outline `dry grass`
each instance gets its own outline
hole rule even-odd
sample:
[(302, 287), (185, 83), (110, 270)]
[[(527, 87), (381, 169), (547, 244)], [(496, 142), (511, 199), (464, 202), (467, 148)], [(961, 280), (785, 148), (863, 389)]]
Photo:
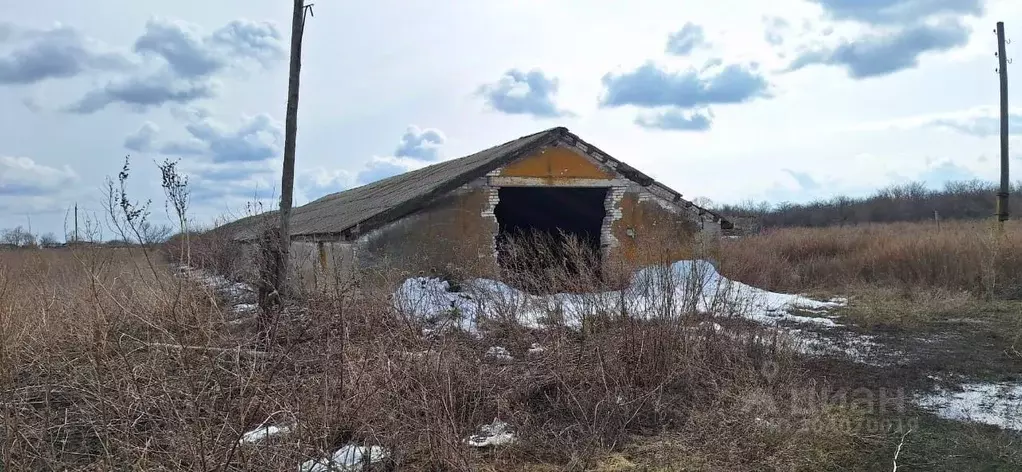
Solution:
[(934, 223), (903, 223), (821, 228), (794, 228), (773, 230), (760, 235), (725, 241), (722, 246), (722, 271), (731, 277), (756, 286), (780, 291), (844, 291), (864, 287), (878, 287), (898, 291), (907, 297), (928, 298), (918, 294), (936, 294), (939, 299), (954, 298), (962, 292), (985, 297), (1018, 298), (1022, 295), (1022, 273), (1018, 269), (1022, 264), (1022, 226), (1012, 220), (1002, 236), (995, 235), (987, 221), (942, 222), (939, 228)]
[(154, 344), (237, 347), (238, 343), (223, 330), (224, 315), (211, 301), (210, 294), (187, 287), (170, 275), (162, 263), (151, 266), (139, 251), (123, 249), (71, 250), (20, 251), (1, 253), (0, 276), (0, 401), (3, 405), (3, 470), (72, 469), (87, 465), (105, 470), (124, 468), (157, 469), (205, 469), (231, 452), (226, 437), (262, 408), (252, 394), (240, 395), (238, 391), (270, 389), (274, 365), (258, 366), (228, 355), (208, 356), (203, 353), (155, 348)]
[[(851, 447), (852, 432), (830, 433), (824, 444), (810, 425), (815, 416), (769, 405), (791, 405), (791, 392), (809, 384), (784, 346), (764, 341), (771, 334), (739, 322), (723, 331), (698, 327), (699, 316), (649, 322), (609, 318), (582, 333), (567, 329), (527, 330), (516, 324), (493, 319), (480, 337), (457, 331), (423, 337), (423, 324), (393, 309), (386, 284), (355, 291), (352, 280), (338, 278), (332, 293), (309, 299), (277, 316), (280, 327), (268, 348), (256, 343), (256, 332), (230, 321), (229, 313), (207, 289), (171, 274), (162, 259), (133, 250), (94, 249), (0, 252), (0, 438), (2, 470), (295, 470), (300, 462), (322, 456), (351, 441), (382, 445), (393, 451), (391, 465), (400, 470), (532, 470), (545, 464), (555, 470), (608, 470), (607, 455), (642, 443), (635, 438), (670, 435), (685, 444), (685, 452), (720, 470), (786, 470), (829, 465)], [(490, 450), (469, 449), (463, 440), (496, 417), (514, 425), (520, 440), (512, 446)], [(296, 423), (296, 431), (257, 445), (238, 446), (240, 434), (266, 421)], [(514, 358), (503, 362), (486, 357), (488, 348), (505, 346)], [(546, 348), (539, 355), (525, 352), (533, 341)], [(241, 349), (266, 349), (266, 356), (248, 356)], [(171, 349), (164, 345), (188, 345), (197, 349)]]

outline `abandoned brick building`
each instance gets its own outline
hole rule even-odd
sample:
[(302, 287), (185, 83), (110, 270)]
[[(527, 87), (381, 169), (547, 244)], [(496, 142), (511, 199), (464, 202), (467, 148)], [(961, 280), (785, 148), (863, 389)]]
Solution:
[[(293, 210), (291, 257), (303, 282), (314, 281), (318, 274), (332, 274), (352, 268), (369, 269), (383, 267), (415, 273), (440, 270), (455, 264), (474, 277), (499, 275), (501, 259), (496, 246), (505, 235), (522, 230), (571, 234), (592, 247), (603, 261), (619, 260), (640, 265), (654, 262), (643, 248), (669, 241), (673, 259), (686, 258), (697, 235), (713, 237), (734, 226), (719, 214), (691, 203), (673, 190), (578, 138), (564, 127), (557, 127), (527, 136), (457, 159), (443, 162), (321, 198)], [(259, 218), (270, 214), (242, 219), (226, 226), (235, 240), (254, 241), (260, 233)], [(261, 221), (273, 223), (273, 217)]]

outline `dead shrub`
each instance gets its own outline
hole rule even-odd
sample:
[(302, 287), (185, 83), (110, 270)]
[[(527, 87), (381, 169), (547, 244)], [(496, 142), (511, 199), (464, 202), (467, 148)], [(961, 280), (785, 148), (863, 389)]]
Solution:
[(202, 269), (231, 278), (236, 278), (245, 272), (245, 257), (243, 243), (232, 239), (230, 233), (215, 226), (211, 228), (193, 230), (187, 239), (182, 235), (176, 235), (164, 245), (164, 251), (168, 259)]

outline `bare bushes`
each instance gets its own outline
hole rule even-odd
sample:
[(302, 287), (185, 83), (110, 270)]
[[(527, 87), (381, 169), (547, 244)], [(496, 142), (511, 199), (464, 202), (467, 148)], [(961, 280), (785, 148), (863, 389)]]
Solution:
[(245, 253), (243, 243), (233, 240), (230, 233), (215, 226), (205, 230), (197, 230), (192, 232), (186, 240), (183, 236), (175, 238), (168, 246), (168, 251), (174, 261), (184, 254), (189, 254), (185, 260), (190, 260), (190, 265), (230, 278), (238, 278), (242, 276), (252, 262), (244, 259), (251, 256)]
[(601, 269), (602, 255), (588, 246), (577, 236), (564, 234), (556, 235), (543, 232), (534, 231), (508, 236), (498, 244), (502, 280), (531, 293), (583, 292), (601, 288), (605, 285)]
[[(332, 443), (334, 449), (349, 441), (381, 445), (393, 453), (392, 458), (410, 470), (468, 470), (481, 464), (549, 463), (567, 470), (590, 470), (603, 455), (632, 441), (634, 435), (653, 435), (669, 432), (691, 435), (694, 447), (713, 449), (713, 438), (729, 434), (724, 428), (693, 421), (726, 410), (731, 421), (742, 423), (765, 413), (747, 408), (752, 394), (763, 395), (778, 403), (802, 381), (781, 343), (776, 345), (770, 333), (734, 320), (725, 327), (697, 315), (684, 319), (640, 320), (608, 316), (584, 332), (558, 325), (533, 330), (515, 322), (512, 313), (498, 314), (468, 331), (455, 322), (442, 329), (409, 313), (397, 312), (395, 324), (376, 318), (379, 328), (367, 332), (353, 323), (346, 339), (346, 348), (332, 355), (333, 359), (344, 358), (344, 391), (336, 416), (344, 431)], [(510, 424), (516, 441), (503, 446), (478, 449), (467, 446), (466, 439), (494, 420)], [(754, 461), (773, 447), (745, 449), (738, 461)], [(756, 435), (765, 433), (752, 428), (741, 433), (750, 444), (758, 444)], [(795, 437), (797, 426), (769, 433)], [(364, 313), (361, 305), (349, 309), (349, 313)], [(773, 367), (768, 376), (763, 374), (765, 364)], [(777, 443), (787, 447), (786, 438)]]
[[(809, 417), (775, 405), (789, 405), (792, 390), (807, 386), (784, 344), (769, 331), (741, 319), (730, 305), (697, 300), (677, 300), (668, 286), (706, 283), (705, 272), (654, 272), (639, 293), (657, 316), (637, 317), (632, 302), (605, 296), (632, 279), (613, 266), (598, 274), (582, 263), (534, 274), (519, 272), (522, 284), (542, 288), (561, 287), (584, 300), (582, 308), (546, 307), (544, 322), (534, 326), (522, 322), (530, 306), (512, 296), (501, 305), (490, 304), (476, 325), (438, 324), (395, 306), (392, 289), (405, 274), (377, 274), (380, 284), (358, 286), (353, 278), (338, 272), (336, 283), (282, 316), (287, 329), (274, 331), (265, 351), (255, 352), (257, 332), (235, 324), (203, 287), (160, 271), (138, 270), (148, 264), (137, 251), (98, 249), (39, 253), (42, 261), (16, 260), (5, 254), (0, 277), (0, 390), (4, 470), (136, 468), (146, 470), (296, 470), (302, 462), (328, 456), (346, 445), (379, 446), (388, 458), (380, 464), (402, 470), (474, 470), (488, 465), (503, 471), (540, 463), (562, 470), (589, 470), (605, 455), (643, 436), (670, 436), (724, 468), (748, 468), (766, 461), (783, 470), (806, 462), (795, 453), (812, 437), (804, 428)], [(508, 424), (514, 439), (498, 446), (472, 447), (466, 440), (495, 420)], [(271, 437), (238, 442), (259, 425), (286, 430)], [(454, 309), (437, 311), (440, 317), (466, 316)], [(581, 330), (566, 321), (581, 316)]]
[[(728, 306), (703, 299), (673, 300), (677, 291), (663, 289), (668, 285), (705, 284), (707, 272), (695, 270), (682, 279), (667, 269), (649, 280), (664, 287), (643, 292), (646, 307), (663, 307), (651, 317), (637, 317), (620, 298), (606, 297), (609, 284), (591, 269), (580, 274), (578, 265), (541, 263), (545, 270), (539, 273), (514, 268), (536, 267), (523, 254), (550, 256), (530, 240), (528, 248), (504, 248), (520, 264), (507, 267), (508, 284), (539, 289), (547, 293), (559, 288), (575, 295), (583, 307), (552, 306), (536, 325), (527, 293), (497, 289), (489, 292), (493, 298), (480, 300), (470, 284), (457, 288), (466, 298), (444, 309), (444, 299), (418, 300), (431, 306), (398, 303), (397, 313), (380, 312), (382, 319), (392, 316), (398, 321), (384, 330), (355, 336), (348, 330), (345, 371), (347, 395), (360, 409), (343, 414), (349, 433), (344, 437), (385, 446), (407, 468), (431, 470), (468, 470), (472, 464), (496, 463), (505, 465), (542, 462), (570, 470), (590, 470), (603, 455), (631, 441), (637, 435), (677, 434), (687, 438), (689, 447), (712, 451), (723, 436), (737, 448), (723, 463), (751, 463), (768, 458), (784, 463), (807, 437), (803, 428), (810, 418), (765, 405), (790, 404), (790, 392), (806, 385), (782, 341), (769, 331), (740, 319)], [(465, 439), (495, 419), (513, 426), (516, 440), (510, 445), (477, 451), (465, 445)], [(358, 303), (379, 307), (385, 301), (360, 298)], [(569, 317), (580, 320), (581, 330), (572, 328)], [(477, 323), (452, 322), (473, 315)], [(698, 308), (715, 310), (714, 314), (700, 314)], [(347, 312), (364, 312), (364, 305)]]

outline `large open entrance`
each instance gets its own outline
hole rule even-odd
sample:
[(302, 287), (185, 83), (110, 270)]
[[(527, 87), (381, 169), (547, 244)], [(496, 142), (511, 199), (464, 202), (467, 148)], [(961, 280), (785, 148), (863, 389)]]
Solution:
[(572, 275), (592, 274), (598, 277), (601, 262), (600, 237), (605, 211), (606, 188), (522, 187), (501, 187), (498, 192), (499, 201), (494, 211), (499, 227), (497, 238), (498, 262), (505, 276), (523, 283), (524, 288), (534, 292), (567, 288), (550, 286), (549, 274), (570, 279)]

